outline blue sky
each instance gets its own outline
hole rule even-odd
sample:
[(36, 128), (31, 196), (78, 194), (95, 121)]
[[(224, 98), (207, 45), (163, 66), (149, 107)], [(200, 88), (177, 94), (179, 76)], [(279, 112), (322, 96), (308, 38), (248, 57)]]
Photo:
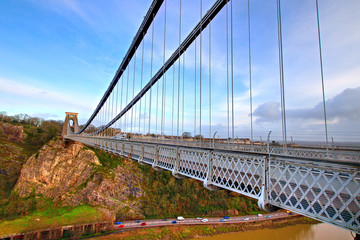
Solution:
[[(97, 105), (123, 58), (151, 2), (147, 0), (126, 1), (112, 0), (107, 1), (43, 0), (2, 0), (0, 6), (0, 110), (11, 114), (24, 113), (49, 119), (64, 119), (66, 111), (79, 112), (80, 122), (85, 122)], [(329, 136), (341, 140), (360, 140), (360, 30), (359, 0), (338, 1), (334, 0), (319, 0), (324, 66), (324, 77), (328, 112)], [(312, 138), (316, 140), (324, 139), (322, 113), (322, 100), (316, 22), (315, 1), (311, 0), (282, 1), (284, 64), (288, 134), (296, 139)], [(272, 130), (275, 138), (281, 138), (279, 83), (276, 22), (276, 1), (254, 0), (251, 4), (252, 70), (253, 90), (254, 138), (265, 137), (268, 131)], [(247, 1), (233, 1), (234, 57), (234, 101), (235, 135), (248, 138), (250, 131), (249, 100)], [(223, 136), (227, 136), (226, 71), (226, 8), (213, 20), (211, 37), (212, 45), (212, 132), (217, 131)], [(194, 130), (194, 90), (195, 60), (193, 43), (185, 55), (185, 114), (183, 131), (199, 132), (199, 91), (197, 97), (197, 126)], [(167, 0), (166, 60), (178, 46), (179, 32), (179, 0)], [(202, 76), (203, 82), (202, 115), (203, 135), (209, 135), (208, 100), (208, 28), (203, 31), (203, 61)], [(200, 5), (198, 1), (183, 0), (182, 29), (181, 40), (187, 35), (200, 18)], [(163, 61), (163, 29), (164, 5), (155, 20), (155, 37), (153, 74), (159, 69)], [(166, 96), (165, 133), (171, 133), (172, 117), (172, 69), (166, 74), (167, 84)], [(150, 75), (151, 30), (145, 38), (143, 81), (149, 81)], [(141, 51), (137, 51), (135, 93), (140, 90), (140, 71)], [(203, 14), (209, 9), (214, 0), (203, 0)], [(155, 129), (155, 109), (153, 105), (151, 129)], [(148, 113), (142, 112), (141, 121), (147, 121)], [(133, 77), (133, 61), (130, 65), (130, 76)], [(197, 41), (197, 57), (199, 57), (199, 41)], [(175, 69), (176, 82), (178, 69), (177, 63)], [(199, 81), (199, 68), (197, 68), (197, 81)]]

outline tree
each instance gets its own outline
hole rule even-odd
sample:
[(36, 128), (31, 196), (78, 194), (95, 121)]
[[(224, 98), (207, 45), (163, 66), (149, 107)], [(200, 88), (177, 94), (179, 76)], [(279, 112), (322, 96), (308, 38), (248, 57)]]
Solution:
[(191, 138), (192, 136), (190, 132), (183, 132), (182, 137), (185, 138)]
[[(86, 133), (92, 133), (97, 131), (98, 130), (94, 125), (90, 124), (84, 131)], [(82, 126), (79, 126), (79, 129), (82, 129), (84, 125), (80, 125)]]
[(7, 112), (5, 111), (1, 111), (0, 113), (1, 121), (3, 121), (4, 117), (7, 116)]
[(195, 136), (195, 139), (198, 140), (203, 139), (203, 136), (200, 134), (199, 134)]
[(41, 119), (37, 117), (34, 117), (29, 119), (30, 123), (30, 125), (36, 126), (40, 126), (41, 124)]

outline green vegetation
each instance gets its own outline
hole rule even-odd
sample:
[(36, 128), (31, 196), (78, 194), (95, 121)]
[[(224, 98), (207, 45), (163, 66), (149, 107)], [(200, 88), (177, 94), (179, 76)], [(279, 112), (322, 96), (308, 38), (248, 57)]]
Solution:
[(226, 190), (222, 190), (214, 192), (205, 189), (202, 182), (191, 179), (186, 179), (180, 180), (173, 177), (170, 171), (157, 172), (149, 166), (140, 166), (147, 179), (143, 183), (146, 194), (142, 200), (144, 213), (147, 218), (168, 218), (180, 215), (195, 217), (198, 216), (211, 216), (226, 215), (226, 210), (231, 210), (236, 213), (241, 214), (259, 213), (256, 201), (246, 197), (231, 192)]
[[(141, 200), (143, 213), (146, 218), (166, 218), (175, 217), (179, 215), (190, 217), (204, 216), (235, 215), (252, 214), (263, 213), (259, 209), (255, 200), (237, 194), (226, 190), (222, 190), (214, 192), (208, 190), (204, 187), (202, 182), (192, 179), (177, 179), (168, 171), (159, 172), (154, 170), (151, 166), (145, 165), (139, 165), (133, 162), (138, 169), (143, 173), (143, 180), (142, 187), (146, 194)], [(94, 166), (93, 170), (93, 174), (99, 174), (103, 177), (107, 177), (111, 176), (111, 172), (118, 166), (127, 167), (124, 163), (124, 159), (109, 153), (96, 149), (88, 147), (83, 148), (93, 150), (103, 166)], [(116, 215), (117, 219), (125, 219), (129, 210), (125, 208), (119, 211)], [(128, 196), (130, 202), (132, 200), (132, 196)], [(78, 186), (85, 187), (86, 183)]]
[(8, 116), (6, 112), (2, 111), (0, 114), (0, 121), (13, 125), (22, 126), (25, 134), (27, 135), (25, 141), (19, 145), (23, 148), (24, 153), (28, 156), (32, 155), (34, 153), (39, 150), (41, 146), (48, 142), (51, 139), (60, 135), (62, 129), (63, 121), (47, 120), (42, 119), (37, 117), (31, 117), (26, 114), (19, 114), (12, 116)]
[(60, 135), (63, 123), (60, 121), (55, 121), (51, 120), (49, 121), (43, 121), (41, 125), (39, 127), (28, 125), (24, 125), (24, 131), (27, 135), (25, 141), (23, 145), (25, 150), (26, 150), (33, 153), (37, 151), (46, 143), (52, 139), (55, 138)]
[(89, 147), (84, 147), (93, 151), (94, 151), (100, 162), (103, 167), (107, 169), (114, 169), (119, 166), (123, 165), (123, 159), (117, 156), (95, 148)]
[(0, 235), (4, 235), (13, 233), (24, 232), (41, 229), (45, 229), (54, 228), (61, 226), (76, 224), (95, 222), (103, 221), (107, 217), (96, 208), (91, 206), (85, 205), (74, 207), (53, 207), (47, 208), (43, 210), (39, 210), (32, 213), (27, 216), (19, 218), (15, 220), (11, 220), (0, 222)]

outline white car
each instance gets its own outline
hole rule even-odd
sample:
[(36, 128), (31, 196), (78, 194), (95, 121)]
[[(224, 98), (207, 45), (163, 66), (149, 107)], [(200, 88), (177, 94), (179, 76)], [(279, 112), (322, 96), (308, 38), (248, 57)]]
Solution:
[(177, 219), (178, 221), (182, 221), (186, 219), (185, 218), (181, 216), (178, 216)]
[(262, 217), (262, 214), (258, 214), (258, 217)]
[(208, 222), (208, 219), (205, 218), (205, 219), (200, 220), (203, 222)]
[(202, 218), (201, 217), (197, 217), (197, 220), (202, 220)]
[(245, 218), (242, 220), (246, 221), (250, 219), (249, 218)]

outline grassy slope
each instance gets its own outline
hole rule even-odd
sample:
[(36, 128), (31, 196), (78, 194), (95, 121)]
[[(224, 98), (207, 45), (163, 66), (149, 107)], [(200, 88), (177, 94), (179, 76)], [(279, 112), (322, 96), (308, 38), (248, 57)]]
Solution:
[(97, 208), (90, 206), (86, 205), (82, 205), (74, 208), (70, 207), (54, 208), (50, 208), (43, 211), (36, 211), (29, 215), (24, 217), (13, 220), (9, 220), (0, 222), (0, 236), (8, 234), (25, 232), (33, 230), (42, 229), (48, 229), (54, 227), (64, 226), (68, 225), (94, 222), (103, 221), (105, 217)]

